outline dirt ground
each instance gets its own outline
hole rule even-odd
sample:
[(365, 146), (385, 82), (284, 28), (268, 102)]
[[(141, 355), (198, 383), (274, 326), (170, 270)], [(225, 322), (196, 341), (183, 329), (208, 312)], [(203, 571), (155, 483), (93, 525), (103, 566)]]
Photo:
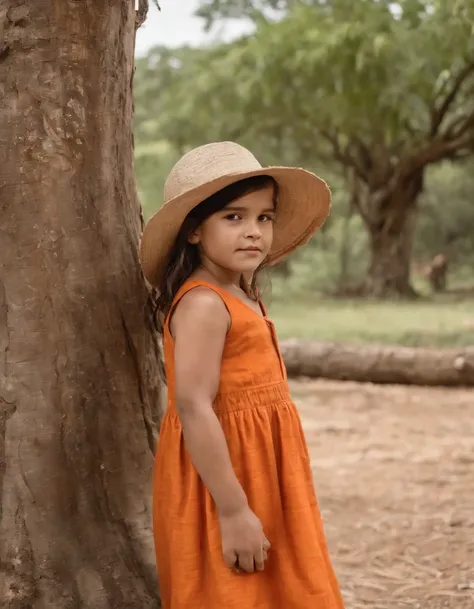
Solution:
[(330, 549), (346, 603), (346, 609), (474, 609), (474, 391), (419, 388), (322, 381), (299, 381), (292, 383), (292, 394), (300, 410), (311, 454), (317, 492), (323, 516)]

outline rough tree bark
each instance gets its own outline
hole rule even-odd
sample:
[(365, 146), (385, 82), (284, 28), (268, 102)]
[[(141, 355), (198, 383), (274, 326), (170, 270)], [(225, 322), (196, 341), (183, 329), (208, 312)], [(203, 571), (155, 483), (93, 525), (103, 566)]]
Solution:
[(365, 291), (368, 295), (380, 298), (398, 296), (413, 297), (415, 293), (410, 280), (410, 272), (414, 226), (414, 208), (413, 210), (399, 213), (404, 216), (392, 227), (389, 221), (376, 222), (368, 224), (370, 251), (370, 263), (366, 278)]
[(474, 386), (474, 347), (463, 349), (430, 349), (395, 347), (383, 347), (370, 345), (360, 346), (298, 340), (291, 339), (281, 342), (282, 353), (289, 377), (297, 377), (301, 376), (339, 380), (348, 380), (364, 382), (432, 386)]
[(138, 265), (137, 246), (141, 224), (132, 166), (131, 97), (135, 27), (135, 3), (131, 0), (109, 1), (25, 0), (0, 0), (0, 577), (0, 600), (4, 609), (66, 609), (159, 608), (151, 534), (150, 483), (159, 399), (157, 346), (147, 311), (147, 291)]
[(370, 261), (365, 284), (365, 293), (378, 298), (393, 297), (393, 296), (412, 297), (416, 295), (411, 283), (410, 276), (413, 239), (415, 226), (417, 200), (422, 190), (423, 174), (422, 170), (409, 180), (398, 182), (395, 188), (379, 189), (375, 195), (368, 188), (364, 189), (364, 195), (356, 197), (356, 204), (368, 229), (370, 249)]

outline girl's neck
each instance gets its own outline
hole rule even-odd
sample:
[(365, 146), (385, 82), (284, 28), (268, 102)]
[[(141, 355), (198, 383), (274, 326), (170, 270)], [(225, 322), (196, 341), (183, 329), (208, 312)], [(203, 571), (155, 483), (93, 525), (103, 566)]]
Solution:
[(217, 267), (211, 263), (204, 262), (199, 266), (200, 270), (209, 276), (218, 284), (222, 286), (233, 286), (239, 288), (241, 284), (241, 274), (231, 271)]

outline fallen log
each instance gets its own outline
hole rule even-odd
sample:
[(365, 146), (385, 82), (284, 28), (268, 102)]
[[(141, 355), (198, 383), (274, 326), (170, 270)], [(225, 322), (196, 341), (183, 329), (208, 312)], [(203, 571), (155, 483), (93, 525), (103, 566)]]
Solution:
[(474, 346), (462, 349), (437, 349), (366, 345), (356, 345), (306, 341), (298, 339), (289, 339), (281, 342), (281, 350), (289, 377), (301, 377), (320, 378), (389, 384), (398, 384), (432, 386), (474, 386)]

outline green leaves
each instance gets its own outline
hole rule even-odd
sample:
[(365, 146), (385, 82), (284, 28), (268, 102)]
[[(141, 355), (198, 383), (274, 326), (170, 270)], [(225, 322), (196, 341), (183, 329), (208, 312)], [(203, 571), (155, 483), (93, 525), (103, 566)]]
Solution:
[(296, 0), (288, 0), (202, 0), (199, 8), (196, 14), (206, 20), (206, 26), (209, 28), (215, 20), (226, 18), (249, 18), (256, 22), (265, 20), (265, 15), (270, 11), (279, 11), (288, 9)]
[(202, 49), (156, 49), (137, 66), (137, 129), (141, 138), (156, 137), (167, 139), (179, 150), (213, 140), (234, 139), (262, 151), (264, 162), (281, 156), (281, 151), (290, 150), (293, 157), (307, 164), (333, 157), (339, 163), (357, 167), (361, 176), (366, 176), (382, 156), (386, 167), (422, 149), (428, 142), (437, 141), (437, 152), (425, 157), (429, 163), (452, 154), (457, 145), (445, 144), (462, 135), (460, 146), (465, 152), (472, 145), (468, 137), (474, 115), (474, 4), (469, 0), (401, 0), (396, 4), (383, 0), (349, 0), (265, 2), (205, 0), (201, 8), (210, 18), (219, 15), (247, 16), (253, 11), (280, 11), (280, 19), (259, 19), (254, 34), (228, 44), (221, 44)]

